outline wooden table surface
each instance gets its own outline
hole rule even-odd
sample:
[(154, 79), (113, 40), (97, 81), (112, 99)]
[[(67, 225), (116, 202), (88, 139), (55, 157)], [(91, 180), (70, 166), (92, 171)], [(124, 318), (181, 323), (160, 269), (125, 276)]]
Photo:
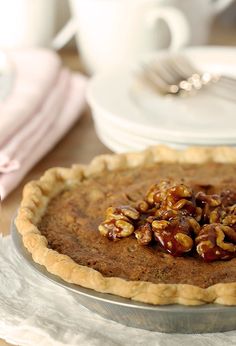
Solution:
[[(23, 187), (26, 182), (39, 177), (46, 169), (56, 166), (67, 166), (67, 167), (76, 162), (87, 163), (96, 155), (110, 152), (98, 139), (95, 132), (89, 109), (87, 108), (75, 126), (71, 130), (44, 159), (39, 162), (28, 174), (18, 188), (11, 193), (7, 199), (3, 202), (1, 220), (1, 227), (0, 232), (6, 235), (9, 233), (11, 219), (19, 204)], [(210, 44), (236, 45), (236, 28), (234, 29), (226, 27), (223, 29), (216, 23), (213, 28), (210, 40)], [(82, 71), (83, 67), (80, 63), (76, 52), (72, 51), (63, 51), (60, 54), (65, 65), (69, 67), (73, 70)], [(10, 346), (10, 344), (0, 339), (0, 346)]]

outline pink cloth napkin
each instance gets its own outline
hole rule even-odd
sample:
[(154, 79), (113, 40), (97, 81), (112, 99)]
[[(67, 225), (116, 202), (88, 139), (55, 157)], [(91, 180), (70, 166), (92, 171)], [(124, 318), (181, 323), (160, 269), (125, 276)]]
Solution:
[(19, 51), (11, 54), (10, 57), (14, 65), (16, 78), (12, 92), (0, 105), (0, 194), (2, 199), (6, 197), (9, 192), (17, 186), (27, 172), (56, 144), (75, 122), (79, 117), (85, 105), (85, 100), (86, 78), (79, 74), (72, 73), (68, 70), (62, 67), (59, 57), (55, 53), (45, 50), (29, 50), (27, 51)]

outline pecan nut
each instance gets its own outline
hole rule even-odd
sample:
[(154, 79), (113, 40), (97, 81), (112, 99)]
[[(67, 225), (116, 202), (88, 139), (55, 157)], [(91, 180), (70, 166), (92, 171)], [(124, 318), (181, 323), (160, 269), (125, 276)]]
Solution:
[(147, 193), (145, 198), (147, 202), (150, 206), (154, 206), (154, 205), (158, 207), (165, 199), (166, 201), (167, 193), (168, 190), (171, 186), (170, 181), (168, 181), (164, 180), (159, 183), (152, 186), (151, 187)]
[(224, 225), (232, 227), (235, 229), (236, 229), (236, 206), (234, 203), (234, 205), (226, 207), (224, 206), (220, 206), (216, 208), (209, 212), (209, 223), (221, 223)]
[(98, 228), (99, 232), (104, 236), (110, 239), (111, 240), (118, 240), (116, 239), (127, 237), (131, 235), (134, 231), (134, 226), (129, 222), (121, 219), (115, 220), (117, 219), (110, 219), (112, 220), (107, 220), (100, 224)]
[(127, 220), (131, 219), (132, 220), (136, 220), (139, 218), (140, 214), (136, 209), (130, 206), (120, 206), (120, 207), (113, 208), (115, 207), (109, 207), (106, 211), (106, 219), (122, 219)]
[(203, 206), (207, 204), (211, 207), (216, 207), (222, 204), (221, 196), (216, 194), (208, 195), (201, 191), (196, 194), (196, 199), (199, 204), (200, 202), (200, 206)]
[(109, 207), (106, 211), (106, 217), (105, 221), (100, 224), (98, 228), (99, 232), (104, 236), (109, 238), (110, 240), (114, 240), (130, 236), (134, 231), (133, 221), (138, 219), (140, 215), (136, 209), (129, 206), (122, 206), (120, 207)]
[(179, 256), (185, 253), (190, 251), (193, 247), (193, 240), (191, 234), (193, 230), (192, 224), (189, 220), (189, 217), (183, 217), (178, 217), (174, 218), (169, 221), (165, 220), (159, 220), (161, 221), (156, 220), (152, 222), (152, 229), (154, 233), (154, 237), (157, 242), (168, 252), (174, 256)]
[(172, 187), (168, 189), (166, 199), (166, 206), (170, 208), (177, 209), (181, 209), (184, 204), (185, 204), (185, 200), (191, 199), (191, 198), (193, 194), (192, 190), (190, 188), (183, 184), (179, 184), (179, 185), (172, 186)]
[[(235, 231), (231, 228), (218, 223), (213, 223), (215, 224), (210, 224), (204, 225), (195, 240), (196, 244), (196, 248), (199, 255), (206, 261), (210, 261), (224, 259), (229, 259), (235, 257), (236, 251), (236, 244), (235, 246), (236, 235)], [(234, 241), (232, 242), (225, 241), (227, 240)]]
[(236, 204), (236, 191), (231, 190), (227, 189), (227, 190), (222, 191), (220, 195), (221, 196), (222, 204), (222, 205), (226, 207), (231, 206), (235, 204)]
[(137, 205), (136, 209), (141, 212), (144, 213), (148, 212), (150, 207), (149, 208), (149, 203), (148, 205), (147, 201), (141, 200), (143, 201), (139, 201), (137, 204)]
[(154, 185), (147, 196), (147, 201), (155, 204), (156, 209), (154, 215), (161, 218), (163, 213), (170, 210), (177, 215), (182, 215), (191, 216), (195, 217), (197, 221), (200, 221), (202, 213), (201, 207), (196, 206), (194, 195), (193, 191), (187, 186), (183, 184), (174, 185), (169, 183), (165, 181), (157, 185)]
[(223, 210), (221, 205), (222, 201), (220, 195), (215, 194), (209, 195), (201, 191), (196, 194), (196, 205), (202, 209), (202, 214), (201, 221), (204, 223), (211, 223), (220, 222), (222, 211)]
[(152, 229), (150, 223), (145, 223), (137, 228), (134, 233), (137, 240), (140, 245), (148, 245), (152, 241), (153, 235)]
[(209, 224), (218, 223), (222, 223), (222, 221), (225, 217), (227, 213), (226, 209), (222, 206), (217, 207), (212, 210), (210, 210), (210, 207), (205, 206), (204, 211), (204, 220), (207, 220)]

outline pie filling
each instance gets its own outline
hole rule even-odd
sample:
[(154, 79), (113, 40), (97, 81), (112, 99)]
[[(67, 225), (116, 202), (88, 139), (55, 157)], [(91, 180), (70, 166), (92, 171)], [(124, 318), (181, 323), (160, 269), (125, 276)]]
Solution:
[(235, 234), (236, 217), (234, 213), (236, 200), (236, 179), (235, 175), (236, 165), (230, 164), (207, 163), (202, 165), (157, 163), (138, 168), (104, 173), (84, 180), (78, 188), (64, 191), (50, 201), (44, 216), (38, 226), (42, 234), (47, 238), (49, 247), (72, 258), (78, 264), (90, 267), (101, 272), (103, 276), (170, 284), (190, 284), (205, 288), (219, 282), (224, 283), (236, 281)]

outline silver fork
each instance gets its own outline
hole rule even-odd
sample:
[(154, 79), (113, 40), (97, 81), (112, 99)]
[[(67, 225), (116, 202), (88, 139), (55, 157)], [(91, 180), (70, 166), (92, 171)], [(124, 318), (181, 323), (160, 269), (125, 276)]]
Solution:
[(169, 94), (179, 96), (190, 96), (194, 95), (200, 91), (208, 92), (213, 95), (227, 99), (231, 101), (236, 101), (235, 90), (236, 92), (236, 80), (230, 77), (204, 71), (199, 71), (189, 59), (182, 55), (175, 55), (175, 56), (156, 61), (152, 61), (151, 63), (142, 65), (143, 76), (142, 77), (145, 82), (149, 83), (150, 86), (163, 95)]

